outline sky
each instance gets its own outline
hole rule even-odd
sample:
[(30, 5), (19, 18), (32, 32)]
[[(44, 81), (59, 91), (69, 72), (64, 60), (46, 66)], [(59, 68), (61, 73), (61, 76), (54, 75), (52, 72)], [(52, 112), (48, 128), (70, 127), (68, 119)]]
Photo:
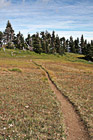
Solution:
[(13, 29), (15, 30), (15, 34), (16, 34), (20, 31), (26, 37), (29, 32), (31, 35), (37, 32), (46, 31), (47, 29), (50, 33), (54, 30), (60, 37), (64, 37), (63, 36), (69, 39), (70, 36), (73, 36), (73, 38), (81, 37), (82, 33), (84, 36), (84, 38), (88, 40), (88, 41), (93, 40), (93, 0), (0, 0), (0, 31), (4, 31), (6, 26), (7, 21), (9, 20), (12, 25)]

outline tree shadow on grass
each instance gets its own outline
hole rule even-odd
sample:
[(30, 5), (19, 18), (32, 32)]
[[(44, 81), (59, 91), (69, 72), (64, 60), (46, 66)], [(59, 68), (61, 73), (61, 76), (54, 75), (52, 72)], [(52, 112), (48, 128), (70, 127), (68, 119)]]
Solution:
[(88, 61), (93, 62), (93, 59), (88, 57), (78, 57), (78, 59), (80, 59)]

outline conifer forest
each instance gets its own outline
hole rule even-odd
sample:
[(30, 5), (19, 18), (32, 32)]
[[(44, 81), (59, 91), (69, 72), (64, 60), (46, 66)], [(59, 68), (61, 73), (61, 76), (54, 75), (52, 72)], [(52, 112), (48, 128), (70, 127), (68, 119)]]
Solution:
[(6, 27), (7, 28), (3, 31), (4, 32), (0, 31), (0, 48), (14, 49), (16, 48), (22, 50), (28, 50), (33, 51), (40, 54), (42, 53), (51, 54), (55, 54), (57, 53), (61, 55), (65, 54), (65, 52), (74, 53), (82, 54), (85, 55), (85, 59), (92, 61), (93, 61), (93, 40), (90, 41), (92, 42), (88, 42), (86, 39), (85, 40), (83, 35), (81, 35), (81, 38), (76, 38), (75, 41), (71, 35), (69, 39), (64, 38), (66, 37), (61, 37), (61, 38), (57, 35), (56, 35), (54, 30), (51, 35), (48, 31), (43, 31), (39, 33), (37, 32), (38, 33), (31, 35), (29, 33), (25, 39), (24, 38), (23, 34), (21, 34), (20, 30), (19, 33), (15, 35), (15, 31), (14, 31), (12, 26), (10, 22), (11, 21), (8, 21)]

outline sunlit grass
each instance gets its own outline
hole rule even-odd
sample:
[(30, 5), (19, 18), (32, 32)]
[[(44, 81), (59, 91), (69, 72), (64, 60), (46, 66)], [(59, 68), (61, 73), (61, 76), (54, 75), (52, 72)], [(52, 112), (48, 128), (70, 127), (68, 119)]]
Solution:
[(39, 64), (44, 66), (49, 72), (52, 78), (57, 85), (77, 108), (80, 113), (81, 117), (85, 122), (92, 137), (92, 130), (93, 125), (92, 120), (92, 111), (93, 105), (92, 107), (93, 97), (93, 62), (89, 62), (81, 58), (85, 56), (76, 54), (68, 53), (64, 54), (66, 55), (61, 56), (57, 54), (53, 55), (54, 54), (37, 54), (33, 52), (28, 51), (16, 50), (6, 50), (5, 53), (2, 49), (0, 52), (0, 126), (1, 126), (0, 130), (1, 140), (6, 138), (9, 139), (9, 137), (16, 140), (25, 139), (45, 139), (43, 140), (52, 139), (61, 139), (64, 137), (63, 126), (63, 121), (61, 122), (62, 115), (60, 111), (60, 106), (54, 94), (51, 90), (48, 83), (48, 79), (46, 78), (45, 73), (41, 71), (39, 67), (32, 64), (32, 60), (37, 62)]
[[(8, 58), (4, 59), (0, 58), (1, 65), (0, 70), (0, 140), (6, 140), (4, 139), (11, 140), (35, 140), (40, 139), (38, 140), (56, 139), (65, 140), (66, 134), (65, 136), (65, 132), (63, 120), (62, 113), (60, 110), (60, 105), (56, 98), (55, 94), (51, 91), (49, 84), (44, 72), (43, 72), (31, 62), (27, 59), (23, 61), (19, 58), (20, 59), (11, 59), (7, 57)], [(18, 72), (21, 70), (23, 72)]]
[(12, 49), (6, 49), (4, 53), (3, 49), (1, 49), (0, 54), (0, 58), (5, 59), (3, 58), (7, 58), (10, 59), (8, 58), (16, 59), (14, 58), (19, 59), (19, 58), (21, 59), (22, 57), (22, 60), (27, 59), (35, 59), (48, 60), (52, 60), (66, 62), (71, 62), (80, 63), (91, 64), (92, 62), (87, 61), (81, 58), (84, 58), (84, 55), (70, 53), (66, 53), (63, 55), (62, 56), (58, 54), (43, 54), (45, 53), (38, 54), (34, 52), (30, 51), (26, 51), (15, 49), (16, 50)]
[(52, 79), (65, 96), (67, 96), (71, 102), (75, 105), (76, 109), (78, 110), (81, 117), (83, 121), (84, 121), (88, 128), (90, 135), (93, 136), (93, 110), (92, 112), (93, 108), (93, 64), (80, 63), (74, 62), (74, 63), (70, 61), (63, 62), (63, 60), (59, 61), (53, 61), (55, 60), (47, 61), (43, 60), (41, 61), (37, 61), (37, 63), (39, 63), (43, 65), (48, 71), (50, 74)]

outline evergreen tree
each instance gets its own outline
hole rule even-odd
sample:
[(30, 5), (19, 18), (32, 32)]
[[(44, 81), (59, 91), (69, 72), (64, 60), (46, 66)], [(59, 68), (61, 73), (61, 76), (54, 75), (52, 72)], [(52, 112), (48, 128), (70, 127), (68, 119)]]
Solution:
[(87, 55), (85, 55), (88, 60), (92, 60), (93, 62), (93, 44), (88, 43), (87, 45), (86, 54)]
[(93, 47), (93, 40), (91, 40), (91, 44)]
[(27, 44), (30, 46), (32, 46), (32, 39), (29, 33), (26, 39), (25, 39)]
[(55, 54), (56, 53), (55, 42), (55, 31), (52, 32), (51, 43), (51, 47), (50, 50), (51, 48), (51, 53)]
[(69, 43), (70, 51), (70, 52), (75, 53), (76, 52), (75, 47), (74, 40), (73, 42), (73, 37), (71, 35)]
[(79, 40), (79, 38), (77, 38), (74, 42), (75, 47), (75, 51), (76, 53), (80, 53)]
[(0, 46), (1, 48), (2, 44), (6, 44), (5, 46), (8, 48), (13, 48), (14, 46), (14, 45), (19, 49), (28, 49), (28, 45), (29, 46), (37, 53), (42, 53), (40, 52), (47, 53), (54, 53), (52, 54), (59, 53), (61, 55), (65, 53), (65, 52), (80, 53), (84, 54), (87, 59), (92, 60), (93, 60), (93, 40), (90, 41), (92, 42), (87, 44), (87, 40), (84, 40), (84, 38), (82, 34), (81, 38), (79, 43), (79, 38), (78, 38), (73, 41), (73, 37), (71, 35), (70, 40), (67, 39), (66, 41), (65, 37), (59, 38), (59, 37), (57, 34), (55, 38), (55, 31), (52, 32), (52, 36), (48, 31), (44, 32), (42, 31), (40, 34), (42, 36), (39, 36), (39, 33), (34, 34), (31, 37), (29, 33), (27, 37), (24, 41), (24, 38), (22, 34), (19, 32), (15, 37), (14, 31), (10, 22), (8, 21), (4, 32), (3, 34), (0, 30)]
[(13, 41), (14, 35), (14, 31), (11, 24), (9, 20), (8, 20), (4, 34), (4, 43), (6, 44)]
[(29, 33), (27, 37), (25, 40), (25, 45), (27, 50), (33, 50), (32, 42), (32, 38)]
[(60, 53), (60, 40), (58, 35), (56, 35), (55, 42), (55, 48), (57, 53)]
[(58, 54), (62, 54), (61, 55), (65, 53), (66, 47), (66, 42), (65, 37), (61, 37), (63, 38), (60, 38), (60, 53)]
[(40, 33), (41, 37), (41, 41), (42, 51), (44, 53), (48, 52), (46, 50), (46, 41), (45, 37), (46, 39), (45, 34), (46, 33), (42, 32)]
[(33, 37), (33, 50), (37, 53), (41, 54), (42, 50), (41, 43), (41, 41), (39, 37), (39, 33), (35, 34), (37, 35), (33, 35), (32, 39)]
[(26, 48), (26, 46), (23, 35), (19, 32), (17, 35), (17, 38), (16, 36), (14, 43), (15, 41), (16, 48), (21, 49)]
[(50, 47), (51, 41), (51, 37), (50, 32), (49, 34), (47, 30), (45, 33), (45, 35), (46, 47), (46, 53), (50, 53)]
[(83, 35), (81, 37), (81, 44), (80, 42), (81, 49), (81, 53), (84, 54), (85, 54), (85, 43)]
[(66, 43), (66, 52), (67, 52), (71, 51), (69, 49), (69, 40), (67, 38)]
[(86, 55), (87, 53), (87, 47), (88, 43), (87, 45), (87, 40), (84, 41), (84, 45), (83, 54)]
[(0, 30), (0, 47), (2, 47), (2, 42), (3, 38), (3, 34)]

